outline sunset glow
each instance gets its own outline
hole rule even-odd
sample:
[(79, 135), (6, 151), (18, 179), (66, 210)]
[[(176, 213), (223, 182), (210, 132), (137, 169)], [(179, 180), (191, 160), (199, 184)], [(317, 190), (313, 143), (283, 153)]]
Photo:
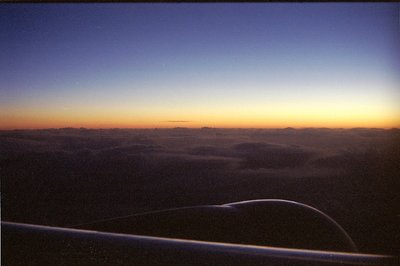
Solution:
[(71, 127), (110, 128), (220, 127), (233, 128), (241, 127), (262, 128), (285, 127), (400, 127), (400, 94), (399, 90), (400, 50), (398, 4), (244, 4), (108, 4), (80, 5), (67, 4), (3, 5), (0, 11), (1, 56), (0, 67), (3, 76), (0, 80), (0, 129), (45, 128)]

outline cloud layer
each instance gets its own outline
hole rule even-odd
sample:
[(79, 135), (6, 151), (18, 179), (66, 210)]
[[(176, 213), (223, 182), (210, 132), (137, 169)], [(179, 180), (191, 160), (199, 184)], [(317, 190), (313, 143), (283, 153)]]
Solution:
[[(0, 132), (0, 159), (2, 190), (2, 216), (4, 220), (56, 225), (67, 225), (151, 210), (193, 205), (216, 204), (262, 198), (280, 198), (299, 201), (321, 209), (333, 217), (345, 227), (367, 252), (377, 247), (375, 242), (364, 236), (370, 228), (378, 238), (390, 243), (390, 223), (382, 218), (393, 219), (398, 211), (398, 170), (400, 130), (362, 129), (271, 129), (267, 130), (251, 129), (215, 129), (211, 128), (195, 129), (182, 128), (168, 129), (119, 129), (99, 130), (66, 128), (28, 131), (20, 130)], [(357, 225), (365, 223), (362, 229)], [(391, 248), (384, 245), (383, 250)]]

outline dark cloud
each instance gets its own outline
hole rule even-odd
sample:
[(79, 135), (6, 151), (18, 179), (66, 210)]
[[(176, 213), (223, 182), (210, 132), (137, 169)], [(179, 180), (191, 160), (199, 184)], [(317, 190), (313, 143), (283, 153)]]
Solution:
[(236, 157), (237, 155), (238, 154), (234, 151), (228, 148), (227, 148), (208, 145), (206, 146), (196, 146), (189, 149), (188, 153), (193, 155), (206, 156), (210, 156), (229, 157)]
[(112, 155), (125, 155), (129, 154), (146, 153), (150, 153), (161, 152), (164, 150), (162, 146), (156, 145), (148, 144), (134, 143), (136, 144), (122, 145), (106, 149), (104, 149), (101, 151), (103, 154)]
[(302, 166), (315, 154), (312, 151), (307, 149), (292, 145), (283, 145), (264, 143), (242, 143), (234, 146), (234, 149), (244, 156), (244, 160), (241, 167), (246, 168), (254, 169), (261, 168), (270, 168), (274, 169), (283, 168), (292, 168)]
[(377, 154), (373, 152), (367, 153), (362, 153), (345, 152), (341, 153), (319, 158), (313, 161), (313, 166), (325, 168), (346, 169), (359, 168), (363, 166), (367, 163), (374, 162), (376, 158)]
[(161, 122), (174, 123), (188, 123), (193, 121), (187, 120), (166, 120), (168, 121), (163, 121)]
[[(349, 229), (358, 241), (364, 244), (364, 250), (372, 252), (375, 242), (391, 243), (388, 222), (384, 223), (380, 217), (391, 217), (398, 212), (399, 165), (400, 135), (399, 130), (355, 129), (221, 129), (209, 128), (197, 129), (183, 128), (161, 129), (66, 129), (0, 131), (0, 169), (2, 193), (2, 218), (6, 220), (53, 225), (66, 225), (149, 210), (204, 204), (219, 204), (236, 201), (263, 198), (281, 198), (300, 201), (318, 208), (331, 215)], [(365, 237), (365, 229), (374, 232), (374, 241)]]

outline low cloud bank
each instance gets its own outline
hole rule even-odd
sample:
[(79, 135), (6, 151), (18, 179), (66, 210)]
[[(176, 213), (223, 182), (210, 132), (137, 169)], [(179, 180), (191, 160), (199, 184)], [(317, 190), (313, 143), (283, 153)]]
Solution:
[[(376, 250), (376, 243), (380, 238), (382, 243), (392, 243), (389, 232), (390, 224), (381, 217), (395, 217), (398, 213), (399, 199), (397, 195), (399, 188), (400, 135), (399, 130), (363, 129), (271, 129), (267, 130), (251, 129), (192, 129), (186, 128), (164, 129), (118, 129), (100, 130), (67, 128), (63, 129), (0, 131), (0, 165), (2, 189), (2, 216), (4, 220), (53, 225), (67, 225), (143, 211), (175, 207), (206, 204), (216, 204), (260, 198), (281, 198), (303, 202), (325, 211), (345, 226), (361, 244), (365, 251)], [(366, 229), (374, 233), (376, 238), (366, 237)], [(390, 250), (390, 244), (386, 244), (381, 250)], [(364, 228), (358, 225), (364, 222)]]

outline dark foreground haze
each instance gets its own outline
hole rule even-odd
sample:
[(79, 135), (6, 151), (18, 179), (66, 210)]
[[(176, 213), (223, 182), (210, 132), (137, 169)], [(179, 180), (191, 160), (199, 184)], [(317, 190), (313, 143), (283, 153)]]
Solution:
[(8, 221), (57, 226), (70, 226), (102, 219), (128, 215), (146, 211), (185, 206), (217, 204), (256, 199), (269, 198), (292, 200), (313, 206), (335, 219), (349, 234), (362, 252), (395, 254), (399, 251), (398, 232), (400, 216), (399, 192), (400, 152), (400, 130), (396, 129), (292, 129), (215, 129), (211, 128), (193, 129), (180, 128), (168, 129), (63, 129), (0, 131), (1, 211), (3, 221)]

